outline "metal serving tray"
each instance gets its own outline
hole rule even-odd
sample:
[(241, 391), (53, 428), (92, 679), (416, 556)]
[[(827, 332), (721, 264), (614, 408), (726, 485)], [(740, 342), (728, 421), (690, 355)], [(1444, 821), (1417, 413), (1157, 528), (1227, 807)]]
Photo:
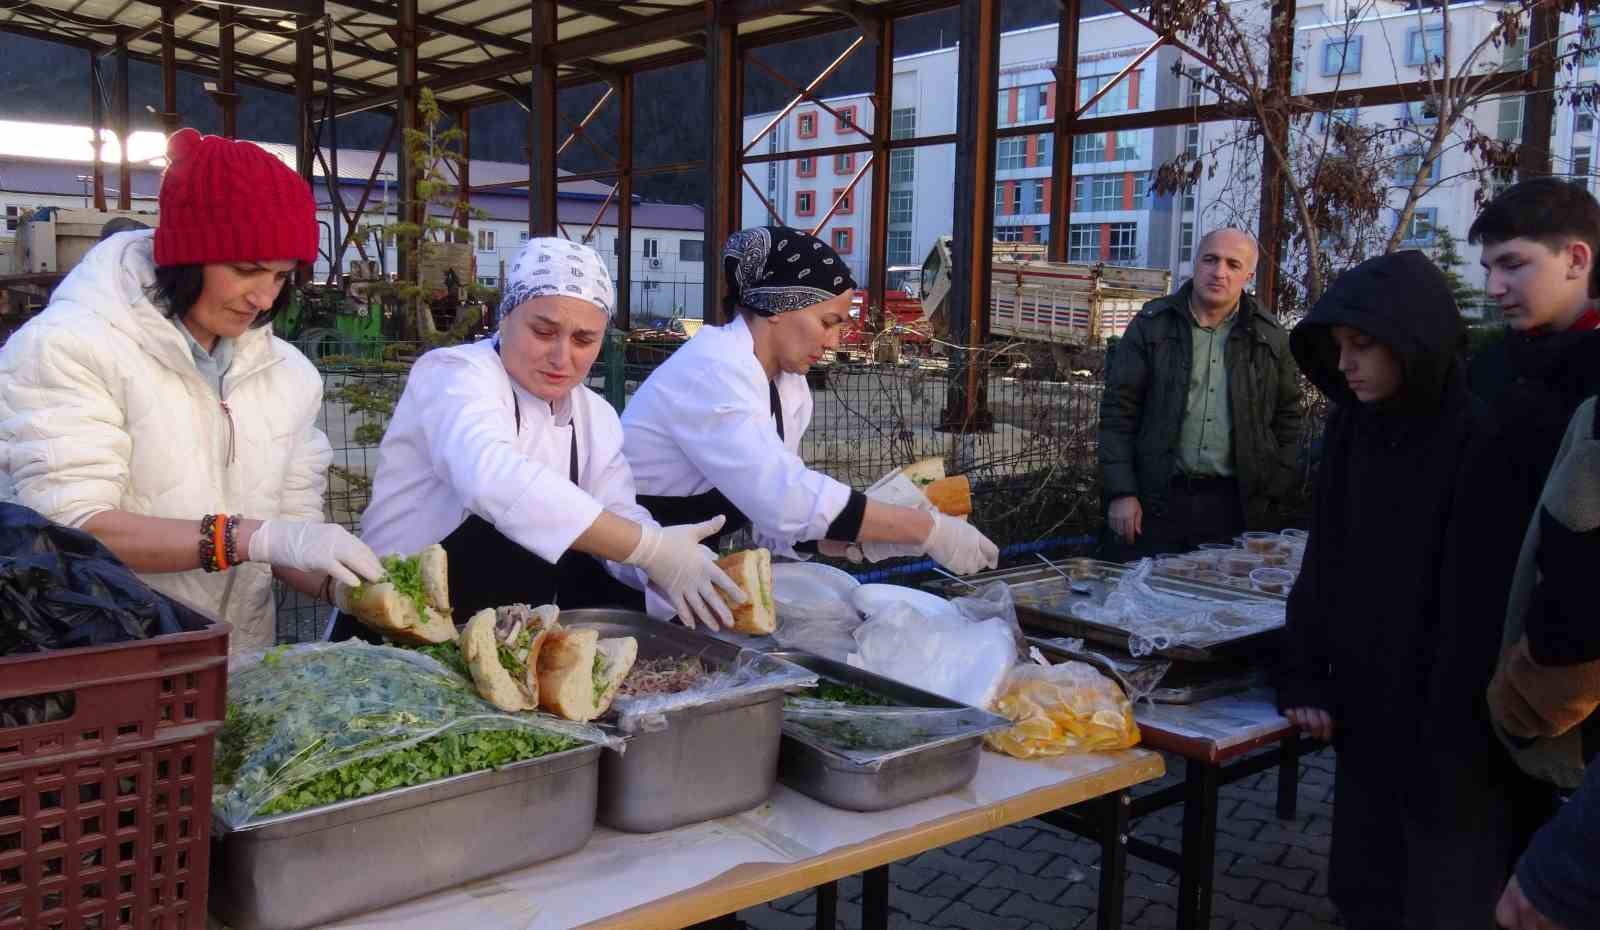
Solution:
[[(665, 713), (665, 729), (630, 733), (624, 753), (606, 753), (600, 763), (599, 823), (626, 832), (655, 832), (752, 809), (767, 800), (776, 782), (784, 695), (780, 690), (740, 695)], [(698, 656), (713, 672), (733, 665), (743, 651), (740, 646), (638, 612), (614, 609), (578, 609), (561, 613), (562, 626), (598, 629), (603, 638), (631, 636), (637, 640), (639, 660), (676, 655)]]
[(573, 852), (586, 844), (594, 826), (601, 746), (589, 745), (504, 766), (299, 812), (265, 818), (229, 832), (219, 821), (215, 824), (211, 876), (211, 911), (233, 930), (299, 930)]
[(808, 669), (823, 679), (863, 689), (905, 706), (965, 710), (972, 714), (972, 723), (950, 736), (932, 741), (873, 768), (827, 752), (784, 733), (779, 768), (779, 781), (829, 806), (856, 811), (873, 811), (896, 807), (954, 790), (970, 781), (976, 774), (984, 733), (1011, 726), (1005, 718), (843, 663), (799, 651), (778, 651), (772, 655)]
[[(1090, 591), (1086, 594), (1073, 591), (1062, 574), (1048, 566), (1029, 566), (981, 573), (965, 577), (965, 582), (975, 585), (997, 580), (1006, 582), (1011, 589), (1020, 624), (1033, 629), (1127, 648), (1129, 632), (1124, 628), (1081, 619), (1069, 613), (1072, 602), (1102, 603), (1128, 568), (1120, 564), (1084, 558), (1057, 560), (1054, 564)], [(1152, 575), (1150, 586), (1163, 592), (1214, 602), (1244, 601), (1283, 603), (1287, 597), (1185, 579)], [(1276, 630), (1249, 633), (1206, 648), (1180, 645), (1154, 651), (1155, 655), (1176, 660), (1196, 662), (1217, 661), (1219, 651), (1231, 651), (1238, 646), (1274, 637)], [(922, 586), (949, 598), (959, 596), (972, 590), (964, 583), (939, 578)]]

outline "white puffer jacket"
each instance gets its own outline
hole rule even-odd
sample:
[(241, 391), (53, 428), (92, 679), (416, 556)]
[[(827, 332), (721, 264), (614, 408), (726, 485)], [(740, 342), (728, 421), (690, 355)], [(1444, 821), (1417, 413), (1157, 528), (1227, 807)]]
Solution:
[[(198, 371), (185, 338), (146, 296), (154, 281), (153, 232), (120, 233), (97, 245), (58, 287), (48, 308), (0, 347), (0, 499), (20, 503), (61, 524), (77, 528), (95, 514), (114, 509), (140, 515), (197, 520), (207, 513), (233, 513), (249, 518), (321, 521), (331, 445), (315, 424), (322, 402), (321, 376), (307, 358), (263, 327), (238, 337), (223, 385), (226, 409)], [(149, 585), (233, 625), (231, 648), (234, 653), (271, 646), (275, 637), (275, 611), (269, 566), (247, 563), (223, 573), (187, 572), (143, 575)]]

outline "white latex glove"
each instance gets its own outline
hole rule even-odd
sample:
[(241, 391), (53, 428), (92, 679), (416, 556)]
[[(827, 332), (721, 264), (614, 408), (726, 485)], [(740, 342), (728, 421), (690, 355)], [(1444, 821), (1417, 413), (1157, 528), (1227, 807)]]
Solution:
[(966, 575), (988, 568), (996, 568), (998, 561), (998, 547), (971, 524), (940, 513), (935, 513), (933, 529), (922, 545), (928, 556), (955, 574)]
[(716, 565), (717, 554), (699, 542), (719, 531), (726, 519), (720, 516), (698, 524), (683, 524), (658, 528), (642, 524), (640, 542), (623, 563), (640, 567), (652, 583), (664, 593), (685, 625), (693, 628), (697, 620), (712, 630), (733, 624), (731, 612), (718, 593), (718, 588), (741, 605), (748, 600), (740, 586)]
[(249, 545), (248, 560), (310, 572), (327, 572), (335, 581), (354, 587), (364, 581), (376, 581), (384, 576), (385, 569), (370, 548), (342, 527), (335, 524), (270, 520), (264, 520), (252, 536)]

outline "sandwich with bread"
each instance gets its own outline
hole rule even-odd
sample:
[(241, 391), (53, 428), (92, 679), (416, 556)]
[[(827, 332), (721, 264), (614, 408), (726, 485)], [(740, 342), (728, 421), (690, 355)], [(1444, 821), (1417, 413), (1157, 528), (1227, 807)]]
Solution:
[(965, 517), (973, 512), (970, 480), (965, 476), (946, 476), (942, 457), (929, 457), (903, 467), (900, 473), (912, 482), (940, 512), (950, 516)]
[(555, 628), (547, 633), (537, 656), (537, 702), (540, 707), (556, 715), (572, 721), (587, 722), (605, 713), (611, 706), (623, 681), (631, 670), (637, 658), (637, 641), (632, 637), (601, 639), (598, 631), (591, 628)]
[(455, 641), (457, 634), (449, 604), (447, 556), (442, 546), (434, 544), (411, 556), (392, 555), (381, 558), (386, 575), (377, 581), (351, 586), (340, 584), (335, 587), (335, 601), (338, 608), (388, 639), (400, 644), (415, 645)]
[(733, 617), (732, 631), (752, 635), (769, 635), (777, 629), (777, 617), (773, 593), (771, 552), (764, 548), (736, 552), (719, 559), (716, 564), (746, 593), (745, 604), (735, 604), (719, 590)]
[(533, 608), (523, 603), (478, 611), (462, 630), (459, 646), (479, 694), (499, 709), (510, 712), (531, 711), (539, 708), (538, 658), (545, 639), (556, 626), (559, 613), (554, 605)]

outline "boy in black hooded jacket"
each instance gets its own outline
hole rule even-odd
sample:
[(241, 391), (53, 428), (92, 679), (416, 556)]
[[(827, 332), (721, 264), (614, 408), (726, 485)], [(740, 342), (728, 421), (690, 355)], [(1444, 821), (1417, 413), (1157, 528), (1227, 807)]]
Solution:
[(1438, 763), (1456, 748), (1433, 743), (1434, 731), (1467, 732), (1455, 719), (1471, 711), (1456, 704), (1438, 705), (1430, 686), (1437, 639), (1452, 619), (1443, 607), (1461, 499), (1463, 465), (1484, 433), (1483, 410), (1468, 393), (1458, 352), (1464, 328), (1445, 276), (1419, 251), (1379, 256), (1340, 276), (1291, 335), (1290, 345), (1301, 370), (1334, 404), (1327, 423), (1304, 567), (1289, 598), (1279, 707), (1306, 732), (1332, 741), (1338, 750), (1329, 891), (1351, 930), (1492, 927), (1495, 902), (1511, 864), (1494, 800), (1496, 780), (1466, 767)]

